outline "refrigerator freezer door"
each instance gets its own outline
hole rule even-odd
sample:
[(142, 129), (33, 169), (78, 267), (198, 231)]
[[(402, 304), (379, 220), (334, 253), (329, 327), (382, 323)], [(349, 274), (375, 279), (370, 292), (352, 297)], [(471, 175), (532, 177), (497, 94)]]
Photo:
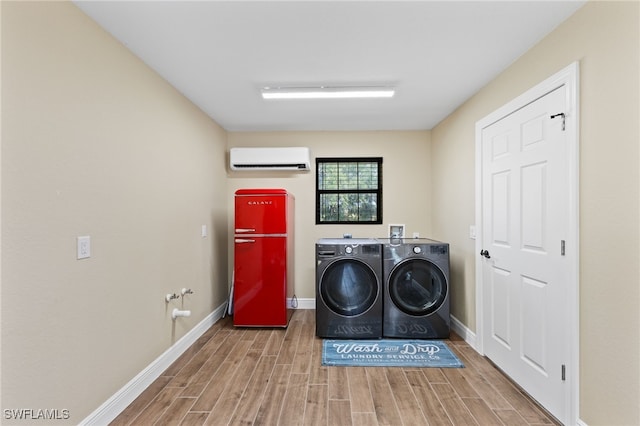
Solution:
[(287, 195), (283, 194), (244, 194), (235, 196), (235, 234), (257, 234), (261, 235), (272, 234), (286, 234), (287, 230), (286, 214), (287, 210)]

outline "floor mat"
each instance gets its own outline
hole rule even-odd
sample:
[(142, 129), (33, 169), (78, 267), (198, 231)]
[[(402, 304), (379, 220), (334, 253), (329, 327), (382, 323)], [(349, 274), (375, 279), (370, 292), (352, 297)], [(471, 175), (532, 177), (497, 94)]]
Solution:
[(444, 342), (433, 340), (416, 340), (383, 339), (379, 340), (323, 340), (322, 365), (329, 366), (361, 366), (370, 367), (374, 366), (395, 367), (424, 367), (447, 368), (464, 368), (463, 363), (455, 356)]

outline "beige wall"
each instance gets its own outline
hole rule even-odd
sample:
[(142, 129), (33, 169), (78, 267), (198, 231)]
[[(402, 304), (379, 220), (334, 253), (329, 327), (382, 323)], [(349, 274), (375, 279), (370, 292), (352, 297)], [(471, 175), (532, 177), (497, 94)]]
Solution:
[[(227, 196), (225, 166), (226, 132), (176, 91), (69, 2), (2, 2), (2, 398), (1, 409), (69, 409), (71, 418), (63, 423), (76, 424), (98, 407), (224, 301), (227, 295)], [(169, 308), (164, 301), (165, 293), (176, 292), (187, 286), (195, 291), (183, 304), (193, 315), (173, 323), (169, 314), (175, 302)], [(76, 236), (91, 235), (92, 258), (76, 261)], [(209, 238), (201, 238), (201, 225), (209, 226)]]
[[(410, 132), (286, 132), (246, 133), (238, 132), (228, 133), (228, 147), (247, 146), (302, 146), (310, 148), (312, 168), (311, 172), (229, 172), (228, 177), (229, 230), (233, 228), (233, 215), (232, 202), (234, 192), (240, 188), (281, 187), (291, 192), (296, 197), (296, 238), (295, 285), (297, 298), (315, 298), (315, 241), (324, 237), (340, 237), (345, 233), (350, 233), (355, 237), (383, 237), (388, 235), (388, 224), (406, 224), (405, 234), (409, 236), (416, 232), (425, 237), (431, 236), (431, 212), (430, 131)], [(356, 157), (383, 157), (383, 225), (315, 225), (315, 157)]]
[(640, 248), (639, 177), (640, 66), (639, 2), (590, 2), (449, 117), (432, 130), (433, 205), (437, 207), (433, 215), (434, 235), (452, 243), (453, 275), (453, 314), (475, 330), (475, 287), (474, 265), (476, 258), (473, 241), (468, 238), (468, 226), (474, 223), (474, 123), (575, 60), (580, 62), (580, 107), (581, 111), (580, 148), (580, 418), (590, 425), (640, 425), (639, 403), (640, 399), (640, 306), (639, 281)]

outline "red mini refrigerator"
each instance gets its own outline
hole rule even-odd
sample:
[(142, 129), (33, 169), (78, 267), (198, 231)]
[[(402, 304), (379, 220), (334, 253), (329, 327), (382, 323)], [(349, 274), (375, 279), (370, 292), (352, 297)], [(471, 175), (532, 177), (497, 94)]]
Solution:
[(287, 327), (288, 323), (293, 311), (288, 309), (287, 300), (293, 298), (294, 288), (294, 252), (293, 248), (294, 234), (294, 196), (283, 189), (242, 189), (235, 192), (234, 246), (233, 320), (235, 326), (252, 327)]

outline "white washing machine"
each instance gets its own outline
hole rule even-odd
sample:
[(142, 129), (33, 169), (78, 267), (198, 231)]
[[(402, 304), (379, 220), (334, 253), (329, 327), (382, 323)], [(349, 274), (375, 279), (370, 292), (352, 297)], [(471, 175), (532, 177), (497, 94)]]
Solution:
[(369, 339), (382, 337), (382, 307), (383, 303), (382, 264), (382, 247), (380, 242), (374, 239), (343, 238), (345, 239), (319, 239), (316, 244), (316, 335), (324, 338)]
[(429, 339), (441, 339), (448, 338), (450, 334), (450, 293), (449, 244), (429, 239), (382, 239), (383, 247), (384, 299), (383, 337)]

